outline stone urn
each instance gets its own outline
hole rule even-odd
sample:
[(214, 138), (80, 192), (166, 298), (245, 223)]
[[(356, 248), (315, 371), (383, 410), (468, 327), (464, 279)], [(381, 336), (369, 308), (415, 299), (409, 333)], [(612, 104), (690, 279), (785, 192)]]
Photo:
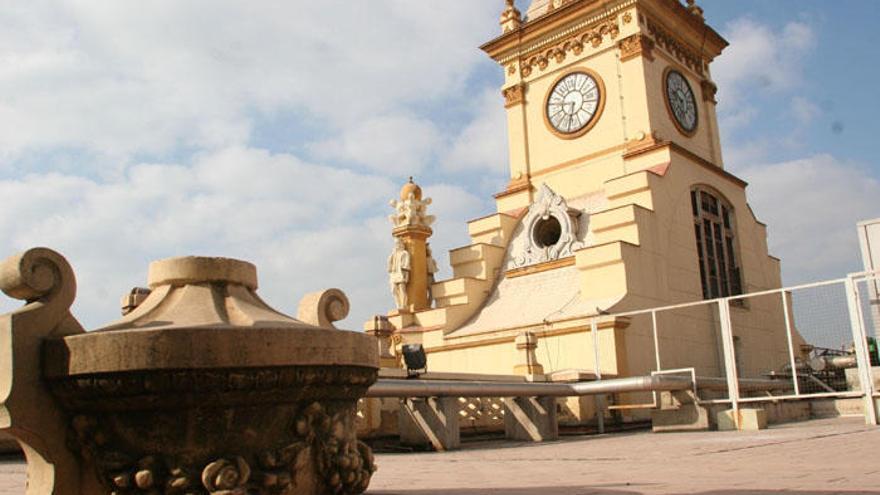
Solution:
[[(28, 494), (353, 494), (365, 491), (375, 468), (370, 449), (355, 438), (356, 403), (377, 378), (378, 358), (374, 338), (364, 334), (310, 325), (273, 310), (257, 296), (256, 268), (248, 262), (222, 258), (184, 257), (153, 262), (149, 270), (149, 294), (119, 321), (86, 333), (68, 311), (76, 293), (73, 273), (63, 256), (39, 247), (5, 260), (0, 267), (0, 288), (9, 295), (27, 301), (23, 308), (0, 317), (0, 426), (19, 440), (28, 459)], [(341, 305), (338, 297), (309, 306), (338, 320)], [(315, 315), (314, 321), (328, 321), (327, 315)]]

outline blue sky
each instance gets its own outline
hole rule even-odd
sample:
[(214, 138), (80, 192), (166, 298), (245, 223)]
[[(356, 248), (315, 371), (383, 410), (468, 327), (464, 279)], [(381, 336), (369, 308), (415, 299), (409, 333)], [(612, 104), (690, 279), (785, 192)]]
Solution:
[[(370, 314), (385, 312), (392, 305), (383, 268), (391, 243), (387, 204), (406, 177), (413, 174), (433, 199), (433, 213), (440, 217), (432, 241), (436, 254), (468, 242), (464, 222), (493, 211), (492, 195), (506, 184), (507, 162), (500, 70), (477, 47), (497, 34), (502, 0), (267, 1), (121, 2), (35, 0), (7, 5), (0, 12), (0, 193), (6, 200), (0, 215), (0, 256), (38, 245), (53, 247), (71, 259), (81, 287), (74, 311), (89, 328), (116, 318), (119, 297), (132, 286), (144, 285), (148, 261), (183, 254), (225, 255), (255, 261), (261, 273), (261, 295), (278, 309), (295, 314), (298, 300), (305, 292), (336, 286), (348, 292), (354, 309), (345, 326), (357, 329)], [(720, 89), (719, 111), (726, 167), (750, 182), (751, 206), (769, 226), (771, 253), (781, 257), (786, 284), (835, 277), (859, 268), (854, 222), (880, 216), (880, 166), (874, 158), (877, 66), (870, 23), (878, 18), (878, 3), (868, 0), (840, 4), (822, 1), (752, 1), (702, 0), (708, 21), (733, 44), (711, 68)], [(448, 274), (447, 258), (440, 256), (443, 273)]]

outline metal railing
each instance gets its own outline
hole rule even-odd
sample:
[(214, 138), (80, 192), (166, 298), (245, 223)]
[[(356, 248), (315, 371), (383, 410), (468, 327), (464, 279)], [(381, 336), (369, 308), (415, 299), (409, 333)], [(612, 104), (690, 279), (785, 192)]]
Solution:
[[(700, 375), (701, 388), (726, 393), (726, 397), (711, 397), (700, 401), (706, 403), (728, 403), (735, 412), (733, 416), (738, 422), (740, 404), (778, 400), (863, 397), (866, 423), (877, 425), (877, 412), (874, 397), (879, 396), (872, 373), (868, 343), (880, 337), (880, 272), (851, 274), (844, 278), (720, 298), (610, 314), (592, 318), (593, 347), (599, 364), (598, 326), (601, 321), (613, 318), (650, 319), (650, 337), (653, 342), (653, 375), (659, 375), (690, 371), (693, 377)], [(676, 330), (668, 342), (688, 342), (700, 350), (687, 355), (680, 351), (663, 355), (664, 335), (671, 326)], [(644, 407), (657, 407), (657, 396), (653, 400)], [(857, 369), (856, 380), (846, 368)], [(597, 364), (596, 375), (601, 377)], [(723, 380), (724, 387), (716, 386)]]

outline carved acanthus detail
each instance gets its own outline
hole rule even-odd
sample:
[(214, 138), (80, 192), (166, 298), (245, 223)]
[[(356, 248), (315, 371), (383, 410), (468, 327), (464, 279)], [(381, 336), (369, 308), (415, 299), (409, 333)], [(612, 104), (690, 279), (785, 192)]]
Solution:
[(616, 17), (603, 22), (598, 25), (584, 31), (580, 31), (553, 46), (543, 48), (536, 52), (523, 56), (520, 62), (522, 77), (528, 77), (536, 67), (543, 71), (548, 67), (551, 59), (560, 64), (569, 52), (578, 55), (582, 53), (584, 46), (588, 44), (594, 48), (598, 48), (607, 36), (612, 40), (616, 39), (620, 31)]
[(653, 60), (653, 55), (652, 51), (654, 47), (654, 42), (649, 38), (642, 34), (636, 34), (623, 39), (619, 42), (620, 56), (620, 61), (626, 61), (635, 58), (639, 56), (643, 56), (649, 60)]
[(583, 242), (577, 240), (578, 218), (581, 212), (568, 207), (563, 197), (557, 194), (545, 184), (542, 184), (537, 200), (529, 208), (521, 223), (521, 228), (513, 241), (507, 268), (509, 270), (555, 260), (573, 255), (576, 250), (583, 247)]
[[(291, 422), (290, 440), (277, 449), (260, 452), (249, 452), (197, 460), (188, 455), (134, 452), (126, 445), (126, 436), (114, 430), (115, 422), (99, 416), (77, 415), (71, 423), (71, 439), (83, 456), (94, 460), (101, 481), (113, 494), (124, 495), (147, 494), (274, 495), (290, 493), (297, 484), (308, 483), (325, 489), (319, 491), (337, 494), (358, 494), (365, 491), (376, 468), (371, 449), (356, 439), (351, 423), (351, 406), (335, 402), (322, 403), (314, 402), (302, 410)], [(314, 480), (311, 467), (315, 466), (323, 478)]]

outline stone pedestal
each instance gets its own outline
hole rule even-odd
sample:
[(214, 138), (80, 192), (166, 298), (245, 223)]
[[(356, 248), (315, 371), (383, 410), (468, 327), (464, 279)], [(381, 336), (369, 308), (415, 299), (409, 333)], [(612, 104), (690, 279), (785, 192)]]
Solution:
[(558, 439), (558, 428), (556, 402), (556, 397), (516, 397), (514, 398), (505, 398), (505, 414), (504, 418), (506, 439), (539, 442)]
[(762, 408), (742, 408), (738, 409), (739, 419), (739, 427), (737, 427), (735, 413), (733, 409), (729, 409), (720, 411), (716, 414), (718, 430), (723, 431), (739, 430), (744, 431), (755, 431), (767, 428), (767, 414)]
[(691, 390), (665, 392), (659, 392), (660, 409), (651, 410), (652, 432), (699, 431), (709, 431), (712, 427), (711, 411), (707, 408), (698, 404), (696, 398)]
[(375, 469), (370, 449), (355, 437), (356, 402), (377, 378), (378, 357), (373, 336), (311, 326), (270, 309), (256, 294), (256, 269), (250, 263), (222, 258), (176, 258), (152, 263), (149, 276), (150, 293), (119, 321), (86, 334), (68, 310), (76, 292), (73, 273), (63, 256), (38, 248), (0, 263), (0, 286), (8, 295), (28, 301), (22, 309), (0, 317), (0, 352), (13, 359), (0, 360), (4, 415), (0, 428), (18, 439), (28, 459), (28, 495), (117, 495), (146, 493), (240, 495), (362, 493)]
[(439, 398), (417, 398), (405, 399), (401, 401), (399, 422), (401, 443), (405, 445), (420, 447), (432, 447), (437, 451), (453, 450), (460, 447), (459, 406), (457, 398), (449, 397)]

